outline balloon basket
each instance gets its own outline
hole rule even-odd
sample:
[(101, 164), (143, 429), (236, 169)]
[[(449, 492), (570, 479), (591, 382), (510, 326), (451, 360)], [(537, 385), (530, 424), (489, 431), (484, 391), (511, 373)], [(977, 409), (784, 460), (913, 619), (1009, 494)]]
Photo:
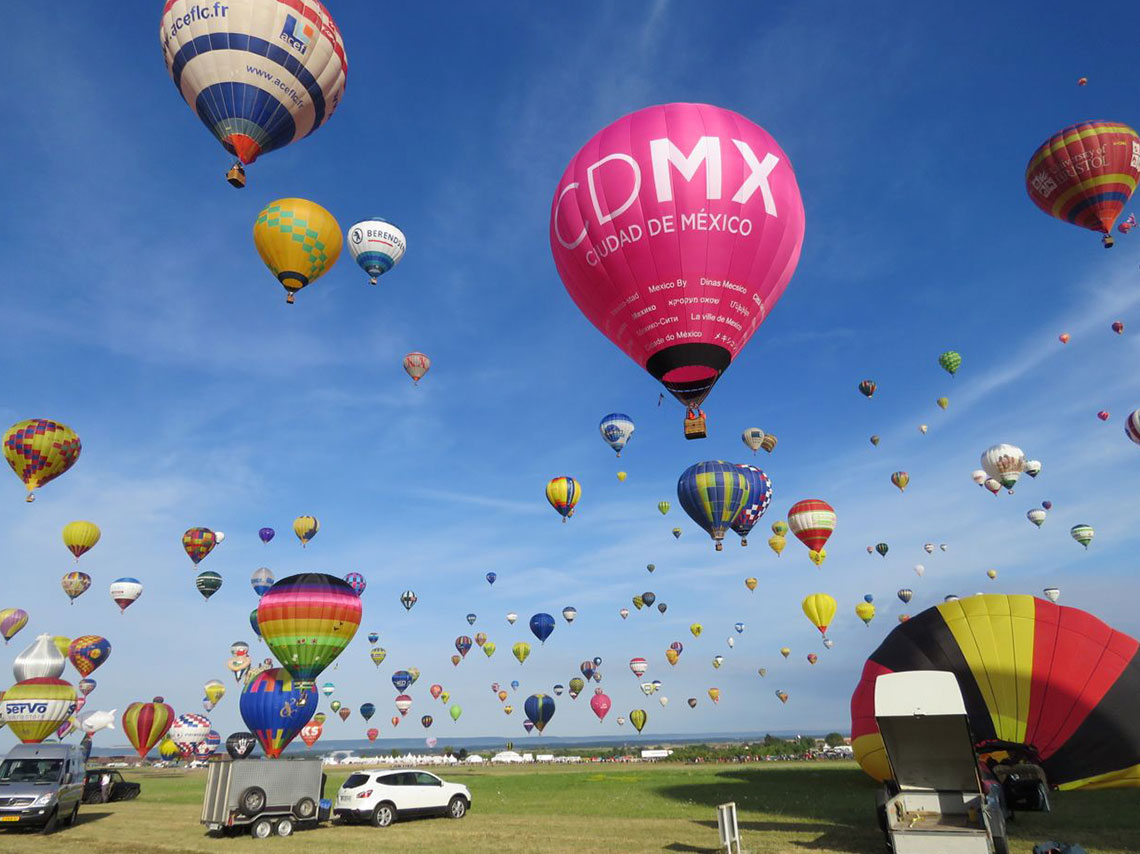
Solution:
[(226, 175), (226, 180), (232, 186), (239, 189), (244, 188), (246, 184), (246, 178), (243, 166), (239, 162), (229, 169)]
[(699, 415), (694, 418), (684, 418), (684, 433), (687, 440), (707, 438), (707, 423), (705, 415)]
[(1103, 234), (1102, 241), (1104, 248), (1108, 249), (1113, 248), (1115, 243), (1115, 239), (1109, 234)]

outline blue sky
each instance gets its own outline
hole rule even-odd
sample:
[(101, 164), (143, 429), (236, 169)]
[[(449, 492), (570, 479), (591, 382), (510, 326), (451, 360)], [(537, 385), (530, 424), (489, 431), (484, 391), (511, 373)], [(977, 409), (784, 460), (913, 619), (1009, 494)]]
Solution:
[[(412, 713), (394, 734), (408, 738), (423, 713), (436, 717), (430, 736), (521, 735), (523, 697), (576, 676), (579, 661), (599, 655), (614, 717), (640, 706), (651, 712), (647, 733), (842, 728), (862, 663), (902, 611), (893, 591), (913, 587), (911, 614), (951, 593), (1062, 591), (1062, 600), (1137, 635), (1133, 479), (1140, 451), (1123, 437), (1122, 419), (1140, 403), (1134, 372), (1140, 328), (1140, 237), (1124, 237), (1107, 253), (1093, 234), (1049, 220), (1024, 195), (1023, 166), (1044, 137), (1072, 122), (1099, 117), (1136, 124), (1133, 67), (1094, 29), (1054, 25), (1042, 5), (975, 6), (976, 27), (949, 27), (943, 12), (901, 3), (864, 8), (805, 2), (786, 10), (732, 3), (575, 4), (536, 12), (530, 4), (398, 10), (343, 0), (330, 6), (344, 36), (350, 65), (344, 106), (315, 136), (256, 162), (241, 193), (221, 180), (229, 160), (170, 85), (157, 44), (158, 7), (101, 24), (28, 5), (14, 11), (7, 57), (22, 81), (0, 141), (7, 220), (4, 423), (38, 415), (62, 419), (84, 438), (80, 463), (26, 507), (14, 476), (3, 487), (0, 607), (23, 606), (33, 618), (0, 659), (5, 664), (39, 633), (106, 635), (114, 647), (87, 708), (112, 709), (162, 693), (181, 711), (200, 711), (201, 683), (223, 677), (231, 691), (211, 716), (222, 735), (242, 727), (224, 663), (233, 640), (251, 640), (252, 570), (362, 572), (368, 580), (362, 631), (329, 675), (345, 705), (376, 702), (382, 735), (390, 734), (393, 669), (419, 666)], [(566, 162), (599, 127), (646, 104), (687, 100), (712, 102), (748, 115), (777, 138), (796, 169), (808, 217), (803, 257), (785, 296), (707, 401), (711, 438), (685, 442), (677, 403), (657, 407), (658, 385), (591, 326), (562, 289), (546, 238), (550, 199)], [(756, 458), (774, 482), (775, 499), (758, 532), (803, 497), (826, 498), (840, 514), (825, 566), (817, 570), (794, 539), (778, 560), (761, 537), (719, 553), (676, 504), (675, 479), (700, 459), (750, 460), (739, 431), (751, 425), (779, 435), (777, 452)], [(290, 308), (251, 245), (252, 221), (265, 202), (285, 195), (315, 199), (347, 225), (375, 213), (397, 222), (409, 238), (405, 260), (374, 289), (347, 256)], [(1042, 476), (994, 499), (968, 479), (985, 447), (1006, 440), (1044, 463)], [(104, 539), (81, 563), (95, 584), (70, 608), (57, 580), (72, 567), (58, 529), (76, 517), (98, 522)], [(198, 523), (226, 532), (227, 540), (199, 567), (222, 573), (226, 586), (205, 603), (179, 536)], [(508, 652), (533, 612), (579, 609), (521, 668)], [(803, 595), (825, 590), (841, 602), (829, 652), (799, 610)], [(562, 473), (581, 479), (585, 498), (565, 526), (541, 496), (546, 480)], [(599, 732), (585, 701), (560, 698), (549, 736)], [(638, 430), (619, 462), (597, 435), (600, 416), (628, 411)], [(454, 637), (484, 630), (499, 649), (451, 667)], [(643, 698), (625, 662), (644, 655), (671, 705)], [(142, 579), (145, 595), (122, 616), (105, 591), (122, 574)], [(434, 367), (416, 390), (399, 366), (407, 350), (428, 352)], [(298, 513), (320, 517), (321, 534), (303, 551), (288, 529)], [(465, 710), (454, 725), (426, 689), (439, 681)], [(358, 714), (325, 725), (329, 738), (359, 737), (366, 728)], [(865, 592), (875, 593), (879, 618), (866, 629), (851, 611)], [(617, 615), (646, 589), (670, 610)], [(509, 719), (488, 685), (521, 680)], [(1078, 521), (1098, 529), (1087, 553), (1068, 538)], [(1023, 515), (1046, 498), (1056, 506), (1039, 531)], [(367, 659), (371, 629), (390, 655), (378, 672)], [(953, 380), (935, 362), (949, 347), (965, 360)], [(673, 639), (686, 644), (675, 669), (663, 657)], [(898, 468), (913, 478), (904, 496), (888, 480)], [(871, 402), (855, 390), (863, 377), (880, 384)], [(732, 651), (724, 642), (738, 619), (748, 625)], [(397, 601), (406, 587), (421, 599), (410, 614)], [(879, 540), (892, 545), (886, 560), (864, 551)], [(280, 532), (268, 547), (255, 534), (265, 524)], [(98, 736), (101, 747), (125, 743), (119, 731)], [(665, 519), (654, 508), (663, 497), (676, 506)], [(927, 557), (924, 541), (950, 546)]]

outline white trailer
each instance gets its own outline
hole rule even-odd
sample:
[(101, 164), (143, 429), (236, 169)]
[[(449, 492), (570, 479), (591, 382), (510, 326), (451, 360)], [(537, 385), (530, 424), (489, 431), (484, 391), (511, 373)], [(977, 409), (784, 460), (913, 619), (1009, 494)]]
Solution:
[(993, 786), (988, 795), (983, 788), (963, 698), (953, 673), (936, 671), (913, 671), (880, 675), (875, 685), (875, 715), (893, 775), (880, 798), (879, 817), (890, 848), (896, 854), (1008, 854), (1000, 786)]
[(218, 757), (209, 762), (201, 819), (211, 833), (224, 833), (247, 828), (255, 838), (265, 838), (272, 835), (289, 836), (298, 827), (311, 827), (328, 818), (328, 805), (322, 804), (324, 781), (321, 759), (317, 758), (260, 760), (233, 760)]

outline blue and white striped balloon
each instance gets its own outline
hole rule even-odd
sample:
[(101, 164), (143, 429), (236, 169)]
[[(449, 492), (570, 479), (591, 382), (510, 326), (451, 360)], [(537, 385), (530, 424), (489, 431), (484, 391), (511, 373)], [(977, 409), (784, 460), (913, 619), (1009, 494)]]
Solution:
[(621, 413), (612, 413), (603, 417), (599, 425), (599, 429), (603, 439), (613, 448), (619, 457), (622, 450), (628, 442), (635, 430), (635, 426), (632, 420), (628, 415)]
[(260, 155), (311, 134), (331, 117), (343, 97), (347, 68), (343, 40), (331, 16), (319, 0), (166, 0), (161, 21), (160, 40), (168, 72), (185, 101), (227, 150), (243, 164), (250, 164)]
[(379, 216), (353, 224), (348, 231), (348, 248), (354, 260), (370, 277), (370, 283), (375, 285), (379, 276), (389, 271), (401, 260), (406, 250), (406, 239), (404, 233), (397, 227)]

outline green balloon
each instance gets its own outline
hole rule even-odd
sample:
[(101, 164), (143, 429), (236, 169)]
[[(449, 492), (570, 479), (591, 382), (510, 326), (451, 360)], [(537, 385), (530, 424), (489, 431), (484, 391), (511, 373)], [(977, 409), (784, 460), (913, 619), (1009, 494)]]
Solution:
[(212, 571), (204, 571), (197, 576), (196, 581), (196, 586), (198, 590), (207, 600), (221, 588), (223, 581), (222, 577), (217, 573)]
[(938, 357), (938, 362), (942, 368), (952, 375), (956, 373), (962, 363), (962, 358), (958, 352), (949, 349)]
[(641, 732), (648, 719), (648, 716), (646, 711), (642, 709), (635, 709), (630, 712), (629, 717), (630, 721), (639, 733)]
[(457, 704), (455, 704), (450, 707), (450, 714), (453, 721), (457, 721), (462, 713), (462, 708)]

